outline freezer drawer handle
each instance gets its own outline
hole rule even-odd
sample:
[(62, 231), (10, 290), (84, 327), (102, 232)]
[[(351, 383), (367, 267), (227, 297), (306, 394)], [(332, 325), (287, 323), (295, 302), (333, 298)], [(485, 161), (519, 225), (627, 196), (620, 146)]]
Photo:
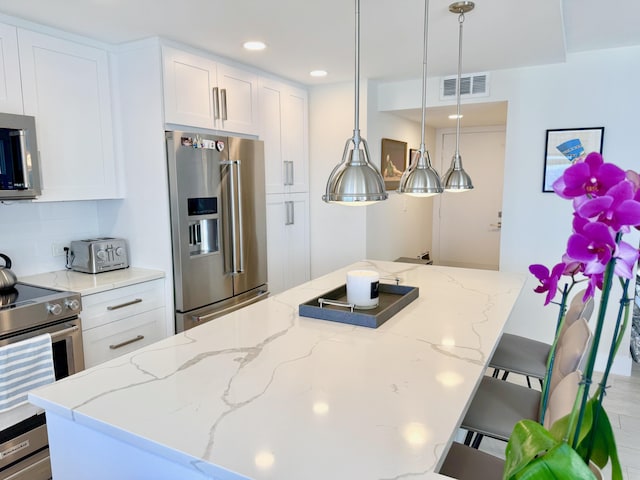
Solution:
[(197, 323), (204, 322), (214, 319), (254, 303), (269, 295), (270, 291), (264, 291), (251, 298), (245, 301), (220, 310), (215, 311), (215, 312), (200, 316), (193, 316), (192, 320)]
[(107, 306), (107, 310), (111, 311), (112, 310), (116, 310), (125, 307), (140, 303), (143, 301), (141, 298), (136, 298), (134, 300), (117, 305), (113, 306)]
[(120, 348), (133, 343), (144, 339), (145, 337), (142, 335), (137, 335), (137, 336), (131, 339), (125, 341), (118, 344), (113, 345), (109, 345), (109, 348), (113, 350)]

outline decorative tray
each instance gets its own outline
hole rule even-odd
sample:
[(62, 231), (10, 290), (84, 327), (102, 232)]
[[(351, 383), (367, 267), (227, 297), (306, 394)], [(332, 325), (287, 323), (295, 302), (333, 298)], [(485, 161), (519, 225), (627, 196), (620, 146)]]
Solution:
[(378, 327), (418, 297), (419, 293), (418, 287), (395, 285), (379, 283), (379, 303), (377, 307), (365, 310), (355, 309), (347, 303), (346, 284), (299, 305), (299, 315), (309, 317), (374, 328)]

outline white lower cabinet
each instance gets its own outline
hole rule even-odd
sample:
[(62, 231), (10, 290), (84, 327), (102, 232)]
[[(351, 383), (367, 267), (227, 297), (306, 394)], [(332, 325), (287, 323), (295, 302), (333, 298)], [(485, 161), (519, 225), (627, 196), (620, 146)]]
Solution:
[(277, 194), (267, 195), (267, 237), (268, 259), (268, 276), (269, 290), (273, 295), (300, 284), (310, 279), (309, 226), (308, 218), (309, 196), (308, 192), (298, 194)]
[(81, 314), (83, 329), (83, 344), (86, 369), (160, 340), (166, 336), (164, 293), (164, 280), (160, 279), (89, 295), (83, 296), (83, 309)]

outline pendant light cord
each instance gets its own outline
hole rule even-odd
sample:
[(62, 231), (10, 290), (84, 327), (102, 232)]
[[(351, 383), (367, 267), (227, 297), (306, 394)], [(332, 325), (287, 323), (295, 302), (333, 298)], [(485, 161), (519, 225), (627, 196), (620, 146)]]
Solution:
[(459, 38), (458, 61), (457, 96), (456, 94), (457, 107), (456, 116), (457, 120), (456, 127), (456, 156), (459, 156), (459, 149), (460, 127), (460, 108), (461, 82), (462, 60), (462, 40), (463, 34), (464, 12), (461, 12), (458, 17), (459, 25)]
[(424, 155), (426, 150), (425, 143), (426, 96), (427, 80), (427, 40), (428, 32), (427, 30), (428, 20), (429, 0), (425, 0), (424, 23), (423, 57), (423, 69), (422, 74), (423, 78), (422, 87), (422, 107), (421, 130), (421, 135), (420, 152), (419, 163), (425, 164)]
[(355, 0), (355, 100), (354, 123), (354, 150), (357, 151), (359, 147), (360, 140), (359, 117), (359, 100), (360, 72), (360, 0)]

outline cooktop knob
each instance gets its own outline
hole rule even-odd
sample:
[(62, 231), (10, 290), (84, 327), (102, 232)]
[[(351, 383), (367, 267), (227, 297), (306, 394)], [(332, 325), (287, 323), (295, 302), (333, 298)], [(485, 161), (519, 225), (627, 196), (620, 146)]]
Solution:
[(56, 316), (61, 314), (63, 309), (61, 304), (55, 303), (53, 304), (47, 304), (47, 311), (51, 314)]
[(73, 299), (71, 300), (67, 300), (65, 303), (65, 305), (69, 310), (76, 311), (80, 309), (80, 303), (77, 299)]

